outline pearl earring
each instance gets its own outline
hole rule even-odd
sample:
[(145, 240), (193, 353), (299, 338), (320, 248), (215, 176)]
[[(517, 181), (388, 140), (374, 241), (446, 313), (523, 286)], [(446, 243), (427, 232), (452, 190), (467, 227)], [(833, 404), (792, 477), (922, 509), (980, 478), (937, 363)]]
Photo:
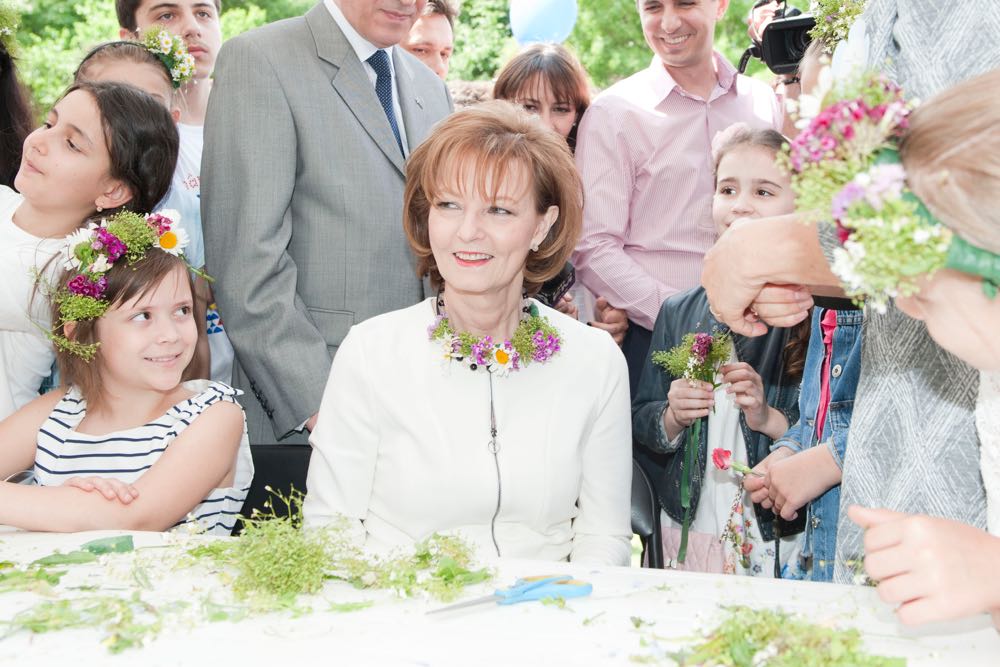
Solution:
[(102, 206), (98, 205), (96, 206), (96, 210), (98, 213), (103, 212), (104, 208)]
[(532, 252), (537, 252), (539, 248), (539, 244), (537, 243), (533, 243), (530, 248)]

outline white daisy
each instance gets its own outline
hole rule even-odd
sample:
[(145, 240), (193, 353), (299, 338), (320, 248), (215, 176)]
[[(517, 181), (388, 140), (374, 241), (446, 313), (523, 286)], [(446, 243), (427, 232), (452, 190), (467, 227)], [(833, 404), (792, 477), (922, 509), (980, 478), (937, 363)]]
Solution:
[(489, 370), (500, 377), (504, 377), (508, 375), (512, 368), (515, 357), (515, 352), (507, 350), (501, 347), (495, 347), (490, 354)]
[(83, 244), (90, 244), (92, 238), (92, 231), (97, 227), (93, 222), (85, 228), (78, 229), (67, 236), (63, 250), (63, 265), (65, 269), (72, 270), (79, 268), (82, 262), (76, 257), (74, 252), (78, 245)]
[(189, 236), (183, 228), (179, 226), (174, 226), (171, 230), (166, 232), (157, 238), (156, 246), (168, 253), (179, 257), (190, 241)]

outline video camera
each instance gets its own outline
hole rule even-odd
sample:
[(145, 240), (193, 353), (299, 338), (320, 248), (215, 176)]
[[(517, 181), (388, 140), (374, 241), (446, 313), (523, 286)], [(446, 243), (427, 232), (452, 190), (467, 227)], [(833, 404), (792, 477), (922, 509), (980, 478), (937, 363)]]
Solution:
[[(795, 72), (811, 41), (809, 33), (815, 25), (815, 18), (809, 14), (803, 14), (799, 9), (785, 6), (778, 9), (775, 14), (775, 19), (766, 26), (758, 42), (754, 41), (744, 53), (739, 64), (739, 72), (744, 72), (751, 56), (760, 59), (774, 74), (786, 74)], [(754, 9), (766, 4), (772, 0), (760, 0), (754, 5)]]

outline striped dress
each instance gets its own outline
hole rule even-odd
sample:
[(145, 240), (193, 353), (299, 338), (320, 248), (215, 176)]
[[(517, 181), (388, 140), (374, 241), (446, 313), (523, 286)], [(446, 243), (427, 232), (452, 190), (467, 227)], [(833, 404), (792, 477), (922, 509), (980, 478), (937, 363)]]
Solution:
[[(220, 401), (237, 403), (236, 398), (241, 392), (221, 383), (204, 380), (185, 382), (184, 388), (197, 394), (173, 406), (161, 417), (138, 427), (101, 435), (82, 434), (76, 430), (86, 413), (86, 401), (76, 387), (72, 387), (59, 402), (39, 431), (34, 469), (39, 484), (45, 486), (60, 485), (73, 476), (99, 476), (112, 477), (127, 483), (134, 483), (156, 462), (172, 441), (208, 407)], [(230, 534), (249, 490), (254, 471), (244, 419), (244, 431), (237, 455), (233, 487), (215, 489), (180, 522), (173, 528), (195, 521), (207, 533), (222, 535)]]

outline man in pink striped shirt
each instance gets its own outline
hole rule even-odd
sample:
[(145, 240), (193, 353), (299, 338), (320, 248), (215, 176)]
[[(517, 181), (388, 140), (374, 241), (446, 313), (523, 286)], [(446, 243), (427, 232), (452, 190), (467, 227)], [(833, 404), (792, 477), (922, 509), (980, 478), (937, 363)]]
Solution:
[(631, 323), (622, 348), (628, 358), (633, 392), (645, 359), (654, 322), (662, 302), (672, 294), (699, 285), (703, 256), (716, 238), (710, 209), (714, 187), (711, 142), (716, 133), (737, 122), (781, 130), (782, 111), (770, 86), (741, 75), (713, 46), (715, 24), (724, 14), (730, 0), (637, 0), (644, 36), (655, 55), (649, 67), (616, 84), (597, 97), (584, 116), (578, 132), (576, 156), (586, 192), (583, 232), (574, 257), (577, 274), (586, 287), (628, 313)]

